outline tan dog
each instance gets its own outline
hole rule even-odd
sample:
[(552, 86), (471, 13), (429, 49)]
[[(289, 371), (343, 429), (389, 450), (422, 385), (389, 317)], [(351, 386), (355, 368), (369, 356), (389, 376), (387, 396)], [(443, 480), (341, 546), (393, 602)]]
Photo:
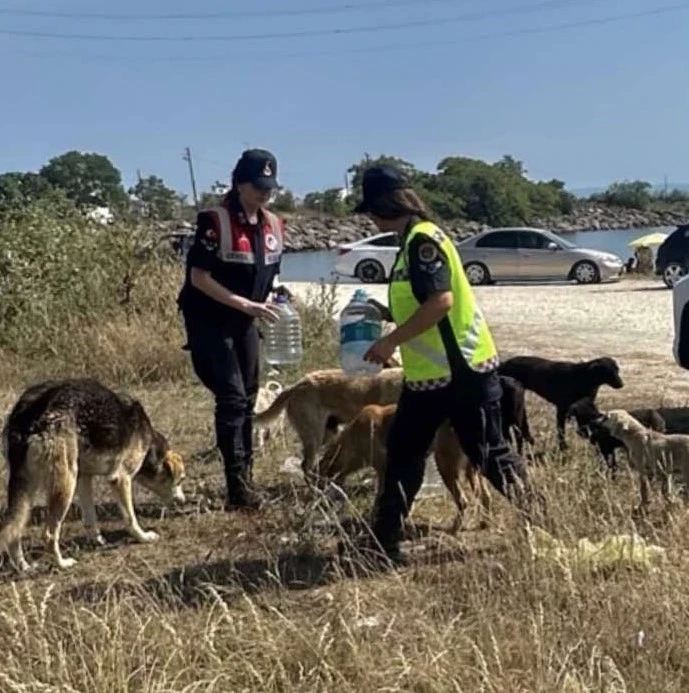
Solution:
[[(280, 394), (283, 390), (282, 384), (274, 380), (269, 380), (264, 386), (260, 388), (257, 396), (255, 410), (262, 411), (268, 408)], [(257, 450), (262, 450), (270, 436), (271, 432), (273, 428), (284, 437), (284, 414), (280, 414), (273, 426), (269, 426), (254, 427), (253, 433), (254, 439), (254, 445)]]
[(625, 410), (612, 410), (601, 416), (598, 422), (604, 426), (612, 435), (622, 441), (627, 450), (630, 464), (639, 474), (641, 502), (640, 511), (646, 511), (650, 501), (650, 481), (661, 480), (662, 492), (666, 501), (670, 500), (670, 481), (673, 476), (679, 477), (685, 488), (689, 490), (689, 435), (679, 434), (664, 434), (647, 428)]
[(3, 431), (3, 441), (9, 469), (7, 513), (0, 532), (0, 551), (8, 550), (17, 570), (26, 570), (29, 566), (24, 557), (22, 546), (22, 534), (30, 518), (32, 508), (41, 495), (47, 495), (46, 544), (61, 569), (75, 565), (75, 559), (63, 558), (59, 545), (61, 527), (76, 491), (80, 502), (84, 524), (90, 537), (101, 545), (104, 541), (97, 526), (92, 487), (93, 476), (106, 476), (132, 536), (140, 542), (150, 542), (159, 538), (155, 532), (143, 530), (136, 519), (132, 498), (132, 478), (158, 495), (165, 503), (185, 501), (181, 483), (185, 476), (182, 458), (171, 450), (164, 436), (154, 429), (142, 405), (128, 396), (116, 394), (96, 381), (89, 379), (69, 379), (60, 381), (48, 381), (29, 388), (22, 394), (9, 415)]
[[(368, 405), (329, 442), (318, 464), (319, 476), (340, 482), (349, 475), (368, 466), (375, 468), (378, 479), (378, 495), (381, 491), (386, 467), (387, 438), (397, 407), (396, 403), (388, 406)], [(464, 473), (474, 493), (479, 495), (484, 513), (487, 517), (490, 511), (490, 496), (482, 475), (469, 461), (460, 446), (457, 438), (449, 423), (445, 421), (438, 431), (431, 447), (439, 474), (457, 506), (457, 515), (449, 530), (453, 535), (460, 529), (468, 502), (459, 484), (460, 475)]]
[(256, 427), (268, 426), (284, 411), (300, 439), (303, 451), (302, 468), (306, 476), (312, 471), (318, 452), (325, 441), (328, 419), (333, 417), (343, 424), (349, 422), (368, 404), (383, 405), (397, 403), (402, 390), (402, 372), (400, 368), (383, 369), (379, 374), (372, 376), (349, 376), (339, 369), (316, 371), (305, 376), (296, 383), (282, 392), (268, 408), (256, 414), (254, 421)]

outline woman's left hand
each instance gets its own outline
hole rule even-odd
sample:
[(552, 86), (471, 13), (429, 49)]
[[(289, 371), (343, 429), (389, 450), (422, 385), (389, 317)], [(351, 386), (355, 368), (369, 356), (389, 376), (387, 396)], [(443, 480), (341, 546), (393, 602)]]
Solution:
[(395, 344), (390, 340), (389, 336), (385, 336), (374, 343), (367, 351), (364, 355), (364, 360), (376, 363), (383, 364), (387, 363), (395, 351)]

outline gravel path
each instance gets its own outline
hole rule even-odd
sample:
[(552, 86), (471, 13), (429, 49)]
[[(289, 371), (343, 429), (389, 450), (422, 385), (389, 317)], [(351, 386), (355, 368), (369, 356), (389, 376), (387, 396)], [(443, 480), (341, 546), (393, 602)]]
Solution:
[[(588, 286), (566, 285), (500, 285), (476, 288), (476, 295), (490, 323), (503, 357), (519, 354), (534, 354), (553, 359), (587, 359), (605, 355), (615, 357), (620, 364), (626, 384), (622, 391), (615, 393), (604, 387), (600, 394), (602, 402), (626, 404), (630, 401), (678, 406), (689, 404), (689, 375), (675, 365), (672, 356), (673, 329), (672, 320), (672, 294), (657, 280), (629, 280), (616, 283)], [(338, 286), (338, 311), (347, 303), (356, 285)], [(386, 302), (387, 288), (383, 285), (367, 285), (366, 290), (377, 299)], [(293, 282), (290, 286), (298, 295), (305, 296), (313, 285)]]

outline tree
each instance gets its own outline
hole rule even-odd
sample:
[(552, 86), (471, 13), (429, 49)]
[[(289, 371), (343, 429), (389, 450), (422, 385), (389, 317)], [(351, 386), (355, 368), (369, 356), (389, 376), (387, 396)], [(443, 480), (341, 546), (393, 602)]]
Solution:
[(351, 211), (347, 201), (343, 195), (343, 190), (339, 188), (331, 188), (321, 192), (315, 192), (307, 193), (304, 198), (303, 205), (306, 209), (334, 216), (344, 216)]
[(128, 192), (139, 200), (144, 206), (146, 215), (161, 220), (169, 220), (179, 217), (182, 207), (185, 203), (185, 196), (166, 186), (161, 178), (150, 174), (147, 178), (142, 178)]
[(296, 201), (293, 193), (287, 189), (280, 189), (274, 196), (269, 207), (277, 212), (294, 212), (296, 209)]
[(9, 172), (0, 175), (0, 207), (5, 209), (17, 206), (25, 206), (56, 191), (53, 187), (45, 178), (38, 174), (29, 172)]
[(121, 172), (115, 167), (107, 156), (95, 153), (85, 153), (73, 150), (49, 160), (38, 173), (53, 186), (62, 190), (79, 206), (91, 205), (118, 208), (126, 204), (126, 195), (122, 185)]
[(642, 210), (648, 208), (653, 200), (652, 189), (652, 185), (648, 182), (639, 180), (631, 181), (616, 182), (610, 185), (605, 192), (596, 195), (592, 195), (590, 200), (616, 206)]
[(388, 165), (396, 167), (404, 173), (409, 179), (412, 184), (416, 182), (421, 172), (416, 169), (411, 163), (401, 158), (387, 155), (381, 155), (376, 158), (372, 158), (369, 154), (365, 154), (363, 159), (359, 162), (350, 166), (347, 172), (351, 175), (351, 180), (352, 194), (357, 201), (361, 199), (361, 189), (364, 170), (372, 166), (384, 166)]

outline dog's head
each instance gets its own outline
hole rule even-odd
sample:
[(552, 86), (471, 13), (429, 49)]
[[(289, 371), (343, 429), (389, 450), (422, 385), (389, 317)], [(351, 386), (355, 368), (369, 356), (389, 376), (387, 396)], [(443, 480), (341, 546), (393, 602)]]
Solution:
[(152, 440), (143, 462), (135, 478), (143, 486), (154, 493), (167, 505), (175, 503), (183, 503), (186, 499), (181, 485), (185, 478), (185, 469), (182, 456), (171, 449), (167, 440), (160, 432), (154, 430)]
[(640, 423), (628, 412), (622, 409), (616, 409), (600, 415), (596, 422), (597, 424), (601, 425), (613, 435), (618, 438), (623, 439), (631, 434), (643, 435), (648, 433), (647, 429)]
[(608, 357), (602, 357), (590, 361), (587, 368), (597, 384), (603, 385), (607, 385), (615, 389), (621, 389), (624, 384), (621, 378), (618, 365), (615, 359)]
[(318, 474), (320, 478), (338, 480), (369, 465), (376, 467), (384, 461), (386, 435), (397, 405), (388, 405), (383, 407), (376, 405), (366, 405), (356, 417), (345, 425), (342, 430), (328, 441), (318, 462)]
[(566, 416), (566, 420), (575, 419), (577, 426), (577, 434), (586, 439), (590, 440), (596, 431), (600, 430), (601, 425), (605, 418), (601, 411), (596, 406), (594, 401), (588, 398), (584, 398), (574, 403), (568, 410)]

